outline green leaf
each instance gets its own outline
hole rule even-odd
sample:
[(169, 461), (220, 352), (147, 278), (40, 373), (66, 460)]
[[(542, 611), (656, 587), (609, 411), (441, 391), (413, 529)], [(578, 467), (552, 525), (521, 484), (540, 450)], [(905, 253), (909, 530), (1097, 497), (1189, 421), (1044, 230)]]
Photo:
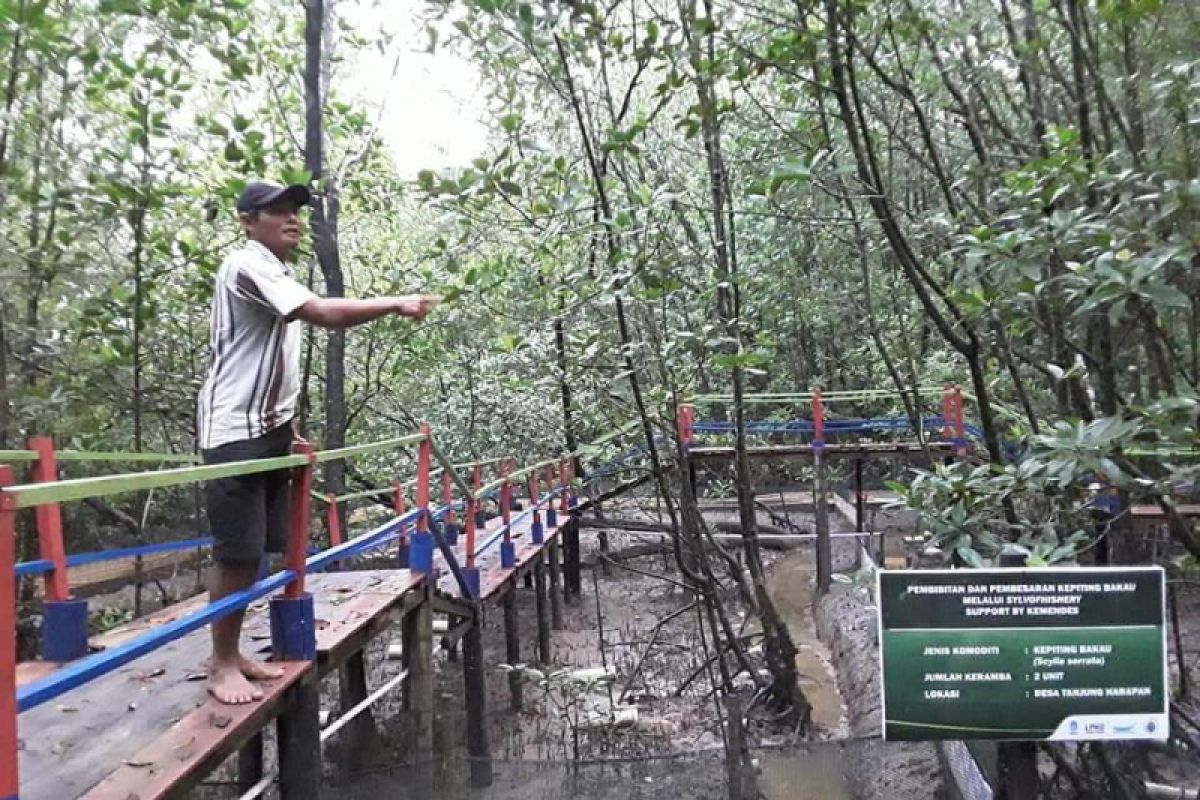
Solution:
[(522, 121), (522, 116), (517, 113), (511, 112), (502, 116), (499, 121), (502, 129), (508, 133), (514, 133), (520, 128)]
[(1141, 287), (1140, 293), (1149, 299), (1157, 306), (1162, 306), (1171, 308), (1190, 309), (1191, 301), (1188, 296), (1171, 285), (1159, 283), (1151, 283)]
[(961, 545), (955, 548), (956, 554), (969, 566), (973, 568), (983, 568), (985, 564), (980, 554), (971, 547), (966, 545)]

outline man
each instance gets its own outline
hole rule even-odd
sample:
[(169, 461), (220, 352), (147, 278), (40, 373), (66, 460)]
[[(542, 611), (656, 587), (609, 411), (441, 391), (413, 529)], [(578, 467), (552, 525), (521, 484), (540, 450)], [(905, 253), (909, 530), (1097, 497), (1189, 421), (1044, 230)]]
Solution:
[[(309, 204), (312, 195), (306, 186), (251, 182), (243, 191), (236, 206), (247, 243), (224, 261), (217, 275), (211, 315), (212, 364), (198, 400), (198, 438), (204, 461), (209, 464), (287, 455), (298, 436), (295, 417), (300, 388), (301, 321), (327, 328), (349, 328), (392, 313), (421, 321), (438, 299), (427, 295), (366, 299), (320, 298), (296, 281), (286, 263), (302, 238), (300, 208)], [(290, 480), (286, 470), (208, 482), (206, 486), (206, 505), (213, 538), (214, 565), (210, 575), (210, 600), (214, 602), (253, 584), (265, 552), (281, 552), (286, 541)], [(238, 649), (244, 615), (239, 611), (212, 624), (213, 649), (207, 688), (222, 703), (243, 704), (262, 698), (262, 691), (251, 682), (279, 677), (279, 668), (244, 657)]]

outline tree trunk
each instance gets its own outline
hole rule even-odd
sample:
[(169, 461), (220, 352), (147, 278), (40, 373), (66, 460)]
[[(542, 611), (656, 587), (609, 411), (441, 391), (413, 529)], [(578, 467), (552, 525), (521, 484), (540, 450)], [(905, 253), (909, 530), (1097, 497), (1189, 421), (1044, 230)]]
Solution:
[[(694, 29), (696, 4), (689, 2), (684, 8), (683, 28), (694, 72), (709, 179), (715, 274), (717, 282), (717, 315), (736, 359), (744, 355), (740, 298), (734, 240), (735, 233), (728, 179), (722, 150), (720, 125), (714, 88), (700, 65), (703, 59), (714, 62), (714, 41), (711, 32), (705, 40), (706, 54), (701, 56), (701, 42)], [(757, 519), (749, 458), (747, 454), (744, 395), (745, 372), (740, 361), (735, 361), (732, 371), (732, 383), (735, 441), (735, 480), (744, 551), (763, 628), (766, 661), (773, 678), (772, 693), (780, 704), (789, 709), (801, 726), (806, 726), (812, 708), (799, 685), (795, 664), (797, 651), (786, 624), (779, 613), (768, 590), (757, 534)], [(710, 0), (705, 0), (705, 14), (710, 19), (714, 18)]]
[[(339, 203), (336, 176), (324, 174), (323, 91), (322, 80), (326, 58), (324, 33), (329, 22), (325, 0), (306, 0), (306, 19), (305, 34), (306, 56), (304, 81), (306, 122), (305, 162), (316, 188), (312, 208), (312, 225), (317, 261), (323, 276), (328, 297), (344, 297), (345, 291), (337, 239)], [(345, 375), (345, 330), (328, 331), (326, 362), (324, 447), (332, 450), (344, 446), (346, 430)], [(341, 460), (325, 464), (325, 491), (336, 494), (345, 493), (345, 465)]]

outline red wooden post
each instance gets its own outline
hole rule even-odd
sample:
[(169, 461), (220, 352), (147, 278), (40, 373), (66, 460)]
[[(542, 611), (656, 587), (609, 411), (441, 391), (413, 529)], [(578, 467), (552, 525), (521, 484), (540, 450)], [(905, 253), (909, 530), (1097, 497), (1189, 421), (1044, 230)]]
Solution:
[(416, 522), (416, 531), (413, 535), (409, 558), (410, 562), (409, 566), (412, 570), (431, 575), (434, 569), (434, 543), (430, 527), (431, 522), (430, 509), (432, 452), (432, 433), (430, 425), (423, 423), (420, 427), (421, 439), (418, 450), (417, 503), (418, 514)]
[(293, 470), (291, 486), (291, 512), (286, 557), (286, 567), (295, 574), (295, 578), (286, 586), (285, 597), (292, 599), (300, 598), (304, 593), (307, 548), (309, 537), (310, 497), (316, 460), (314, 448), (306, 442), (294, 445), (292, 452), (307, 456), (307, 463)]
[[(515, 462), (509, 459), (505, 459), (500, 462), (499, 468), (501, 477), (503, 481), (501, 488), (501, 510), (503, 525), (503, 537), (500, 548), (501, 566), (506, 569), (511, 569), (515, 567), (515, 547), (511, 537), (511, 519), (512, 485), (509, 479), (510, 472)], [(506, 624), (509, 620), (506, 604)], [(512, 641), (512, 636), (508, 635), (509, 640)], [(511, 634), (511, 632), (506, 629), (506, 633)]]
[[(52, 602), (67, 601), (70, 597), (60, 504), (54, 503), (35, 507), (35, 517), (41, 559), (51, 561), (55, 568), (44, 575), (44, 591), (46, 600)], [(32, 481), (39, 483), (57, 481), (58, 475), (53, 443), (49, 437), (34, 437), (29, 440), (29, 447), (37, 453), (37, 459), (32, 466)]]
[(532, 510), (531, 533), (531, 541), (535, 544), (542, 544), (544, 540), (544, 528), (542, 524), (539, 506), (538, 478), (538, 470), (533, 469), (528, 476), (528, 489), (530, 505)]
[(962, 400), (962, 392), (961, 387), (956, 385), (954, 391), (955, 421), (956, 449), (958, 456), (965, 456), (967, 451), (964, 416)]
[(3, 493), (3, 487), (11, 485), (15, 482), (11, 468), (0, 465), (0, 798), (16, 800), (19, 789), (18, 764), (18, 737), (16, 691), (16, 597), (15, 574), (15, 499)]
[(466, 567), (474, 570), (475, 562), (476, 519), (477, 501), (475, 496), (481, 485), (481, 467), (477, 461), (473, 466), (472, 495), (468, 497), (466, 513), (467, 517), (466, 546), (467, 556)]
[(417, 531), (421, 533), (427, 533), (429, 529), (429, 518), (431, 454), (431, 427), (427, 424), (422, 424), (419, 431), (424, 437), (419, 444), (418, 457), (417, 504), (421, 512), (417, 520)]
[(332, 493), (327, 493), (326, 497), (328, 505), (327, 522), (330, 545), (335, 546), (342, 544), (343, 541), (340, 527), (340, 518), (338, 512), (336, 496)]
[(501, 512), (503, 523), (505, 526), (504, 541), (509, 541), (509, 532), (508, 528), (511, 522), (511, 483), (508, 479), (511, 461), (507, 459), (500, 461), (499, 468), (500, 476), (504, 481), (501, 488)]
[(691, 404), (680, 404), (677, 413), (677, 420), (679, 444), (682, 449), (687, 450), (692, 444), (694, 437), (694, 429), (695, 407)]

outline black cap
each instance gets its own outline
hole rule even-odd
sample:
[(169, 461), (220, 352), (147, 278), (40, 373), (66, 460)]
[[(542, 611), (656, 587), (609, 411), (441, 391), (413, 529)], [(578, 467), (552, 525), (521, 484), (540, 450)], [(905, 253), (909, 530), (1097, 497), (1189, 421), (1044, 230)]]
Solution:
[(291, 200), (297, 208), (307, 205), (311, 202), (311, 193), (308, 187), (302, 184), (296, 184), (285, 186), (269, 182), (254, 181), (247, 184), (238, 199), (236, 208), (239, 213), (246, 213), (270, 207), (282, 199)]

